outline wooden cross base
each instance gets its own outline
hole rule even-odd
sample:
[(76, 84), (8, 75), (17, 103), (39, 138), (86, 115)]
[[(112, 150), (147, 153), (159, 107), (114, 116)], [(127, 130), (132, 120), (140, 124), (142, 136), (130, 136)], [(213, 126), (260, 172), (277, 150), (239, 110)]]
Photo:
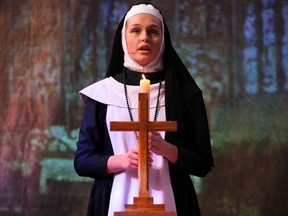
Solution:
[(154, 216), (175, 216), (175, 212), (166, 212), (165, 209), (165, 205), (163, 204), (153, 204), (153, 197), (134, 197), (134, 204), (126, 204), (125, 207), (125, 212), (116, 212), (115, 211), (114, 216), (151, 216), (152, 213), (153, 215)]

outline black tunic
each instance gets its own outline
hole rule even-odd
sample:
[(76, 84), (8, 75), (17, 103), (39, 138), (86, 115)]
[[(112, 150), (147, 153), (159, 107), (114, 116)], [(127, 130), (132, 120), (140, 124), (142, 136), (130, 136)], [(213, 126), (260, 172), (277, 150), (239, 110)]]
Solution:
[[(176, 204), (177, 212), (177, 216), (196, 215), (200, 215), (198, 203), (195, 191), (189, 175), (204, 176), (212, 169), (207, 161), (210, 161), (210, 153), (206, 151), (206, 146), (209, 142), (209, 132), (207, 127), (206, 114), (201, 91), (190, 94), (189, 104), (183, 104), (183, 112), (187, 112), (187, 122), (185, 122), (185, 132), (182, 136), (181, 143), (172, 143), (178, 146), (179, 155), (177, 165), (169, 164), (171, 181)], [(106, 115), (107, 105), (98, 102), (88, 98), (82, 122), (75, 157), (75, 169), (80, 176), (87, 176), (95, 179), (91, 192), (89, 203), (88, 211), (87, 215), (100, 216), (106, 216), (108, 211), (110, 195), (113, 181), (113, 174), (107, 175), (106, 170), (108, 157), (113, 155), (113, 151), (106, 124)], [(139, 84), (139, 79), (135, 79), (129, 75), (127, 79), (133, 79), (135, 80), (127, 80), (128, 84), (137, 80)], [(122, 75), (118, 75), (118, 80), (121, 81)], [(175, 136), (171, 136), (170, 139), (175, 139)]]

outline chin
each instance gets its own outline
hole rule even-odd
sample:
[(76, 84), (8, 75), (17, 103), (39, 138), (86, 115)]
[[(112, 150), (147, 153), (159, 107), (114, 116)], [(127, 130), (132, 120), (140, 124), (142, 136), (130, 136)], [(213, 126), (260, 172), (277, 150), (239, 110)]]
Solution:
[(144, 59), (146, 60), (140, 60), (136, 61), (138, 64), (144, 67), (151, 63), (153, 60), (149, 59), (150, 60)]

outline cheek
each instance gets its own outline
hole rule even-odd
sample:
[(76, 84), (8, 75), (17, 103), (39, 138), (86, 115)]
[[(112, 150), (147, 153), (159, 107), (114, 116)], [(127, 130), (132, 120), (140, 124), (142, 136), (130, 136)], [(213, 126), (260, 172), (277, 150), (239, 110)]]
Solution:
[(162, 36), (160, 40), (159, 38), (158, 44), (157, 44), (159, 49), (160, 49), (162, 42)]
[(154, 44), (153, 48), (154, 47), (156, 53), (153, 54), (158, 55), (158, 51), (160, 50), (161, 44), (162, 41), (160, 41), (162, 40), (158, 41)]
[(132, 39), (128, 37), (126, 39), (127, 48), (129, 52), (134, 51), (136, 47), (136, 44), (135, 39)]

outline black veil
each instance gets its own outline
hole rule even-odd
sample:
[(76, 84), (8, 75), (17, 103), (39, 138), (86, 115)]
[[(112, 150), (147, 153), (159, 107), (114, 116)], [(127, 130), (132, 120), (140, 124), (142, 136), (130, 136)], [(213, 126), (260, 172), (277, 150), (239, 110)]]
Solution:
[[(173, 47), (171, 41), (169, 30), (163, 17), (164, 29), (165, 47), (163, 53), (163, 67), (165, 83), (165, 98), (166, 120), (177, 121), (177, 133), (173, 132), (167, 132), (165, 136), (165, 140), (170, 143), (178, 146), (179, 153), (177, 166), (170, 164), (170, 175), (177, 208), (177, 214), (182, 215), (188, 215), (184, 209), (191, 209), (191, 199), (197, 199), (194, 189), (190, 189), (186, 188), (187, 196), (183, 196), (183, 191), (181, 187), (183, 184), (183, 178), (179, 178), (179, 169), (190, 174), (202, 177), (208, 173), (213, 165), (213, 159), (210, 141), (209, 127), (202, 92), (192, 77)], [(125, 15), (120, 22), (115, 34), (112, 47), (111, 58), (107, 70), (106, 77), (114, 76), (124, 71), (124, 54), (121, 41), (121, 33)], [(198, 211), (198, 204), (192, 207), (194, 213)], [(187, 206), (183, 208), (179, 206)], [(193, 214), (191, 211), (189, 215)]]

